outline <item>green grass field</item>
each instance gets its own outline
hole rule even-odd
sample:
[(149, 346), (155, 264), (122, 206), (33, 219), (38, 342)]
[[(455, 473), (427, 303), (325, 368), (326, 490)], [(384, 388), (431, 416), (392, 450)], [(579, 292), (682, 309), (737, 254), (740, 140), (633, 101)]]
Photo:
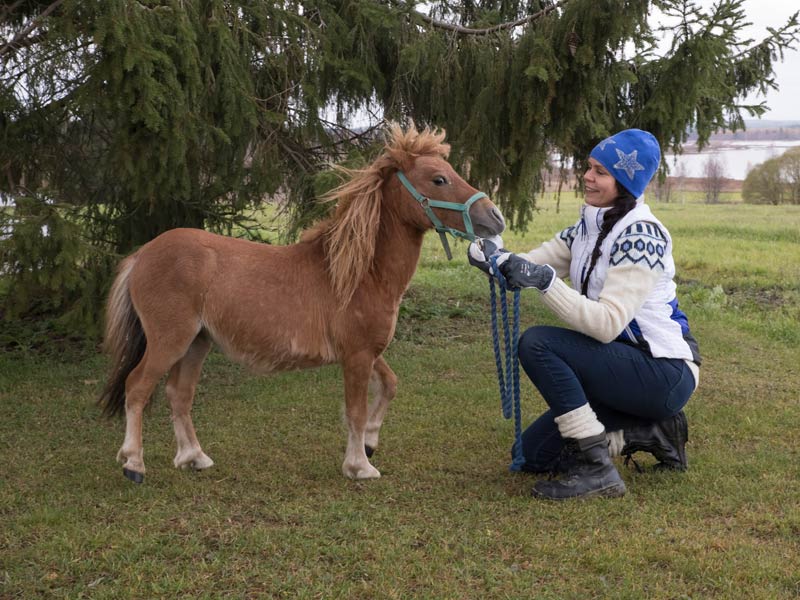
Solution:
[[(536, 501), (528, 495), (535, 478), (507, 471), (514, 426), (501, 417), (489, 332), (487, 282), (466, 264), (464, 243), (455, 244), (456, 259), (448, 264), (434, 234), (427, 236), (421, 264), (404, 301), (396, 337), (386, 356), (401, 381), (373, 461), (384, 477), (370, 482), (349, 482), (339, 474), (345, 443), (338, 367), (258, 378), (213, 353), (207, 363), (194, 410), (199, 439), (217, 466), (200, 474), (173, 469), (174, 440), (163, 392), (158, 393), (145, 422), (146, 482), (137, 487), (124, 478), (114, 458), (123, 436), (123, 423), (102, 419), (93, 403), (105, 374), (106, 359), (95, 353), (0, 353), (0, 598), (113, 598), (665, 598), (800, 598), (800, 207), (686, 204), (653, 206), (675, 239), (681, 306), (687, 312), (705, 358), (700, 387), (688, 405), (690, 470), (684, 474), (641, 472), (619, 465), (629, 491), (622, 499), (559, 503)], [(546, 201), (527, 233), (505, 236), (508, 248), (525, 251), (575, 220), (579, 201), (565, 194), (560, 214)], [(523, 324), (555, 323), (532, 291), (523, 295)], [(523, 382), (523, 415), (531, 421), (545, 406), (530, 382)]]

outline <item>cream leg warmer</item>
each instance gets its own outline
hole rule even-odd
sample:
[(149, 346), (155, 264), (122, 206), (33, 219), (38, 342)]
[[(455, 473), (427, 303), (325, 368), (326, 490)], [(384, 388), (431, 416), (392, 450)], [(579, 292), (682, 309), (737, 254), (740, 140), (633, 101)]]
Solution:
[(603, 424), (598, 420), (596, 415), (588, 403), (577, 408), (554, 419), (563, 438), (578, 439), (582, 439), (598, 435), (605, 431)]
[(607, 432), (607, 438), (609, 442), (609, 453), (612, 458), (615, 457), (621, 456), (622, 450), (625, 444), (623, 430), (613, 431)]

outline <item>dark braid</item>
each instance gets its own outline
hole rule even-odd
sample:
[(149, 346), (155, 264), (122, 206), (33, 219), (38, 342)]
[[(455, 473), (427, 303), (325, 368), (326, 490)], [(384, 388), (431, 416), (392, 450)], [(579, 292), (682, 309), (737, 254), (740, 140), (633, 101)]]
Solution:
[(618, 195), (613, 205), (604, 215), (602, 227), (591, 256), (591, 260), (585, 276), (582, 283), (581, 294), (586, 296), (587, 294), (589, 279), (601, 254), (601, 247), (605, 239), (616, 223), (636, 206), (636, 198), (626, 189), (617, 182), (616, 185)]

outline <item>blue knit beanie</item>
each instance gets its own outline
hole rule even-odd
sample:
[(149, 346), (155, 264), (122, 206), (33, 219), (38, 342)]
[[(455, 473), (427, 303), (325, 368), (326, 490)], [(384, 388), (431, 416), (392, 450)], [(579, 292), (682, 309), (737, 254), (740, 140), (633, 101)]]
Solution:
[(636, 198), (640, 197), (657, 170), (661, 159), (661, 153), (659, 145), (656, 139), (651, 133), (637, 129), (627, 129), (603, 140), (591, 151), (590, 156), (602, 164), (615, 179)]

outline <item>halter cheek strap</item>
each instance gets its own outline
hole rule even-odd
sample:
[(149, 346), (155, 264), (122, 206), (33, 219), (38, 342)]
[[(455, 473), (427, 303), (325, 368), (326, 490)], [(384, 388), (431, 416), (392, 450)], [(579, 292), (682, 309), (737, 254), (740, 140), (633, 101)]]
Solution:
[[(448, 260), (452, 260), (452, 256), (445, 233), (448, 233), (453, 236), (471, 241), (476, 239), (469, 212), (471, 206), (478, 200), (489, 196), (482, 192), (476, 192), (464, 204), (430, 199), (418, 192), (402, 172), (398, 171), (396, 176), (413, 197), (421, 205), (440, 237)], [(431, 208), (441, 208), (461, 212), (464, 225), (464, 231), (445, 226), (435, 214)]]

